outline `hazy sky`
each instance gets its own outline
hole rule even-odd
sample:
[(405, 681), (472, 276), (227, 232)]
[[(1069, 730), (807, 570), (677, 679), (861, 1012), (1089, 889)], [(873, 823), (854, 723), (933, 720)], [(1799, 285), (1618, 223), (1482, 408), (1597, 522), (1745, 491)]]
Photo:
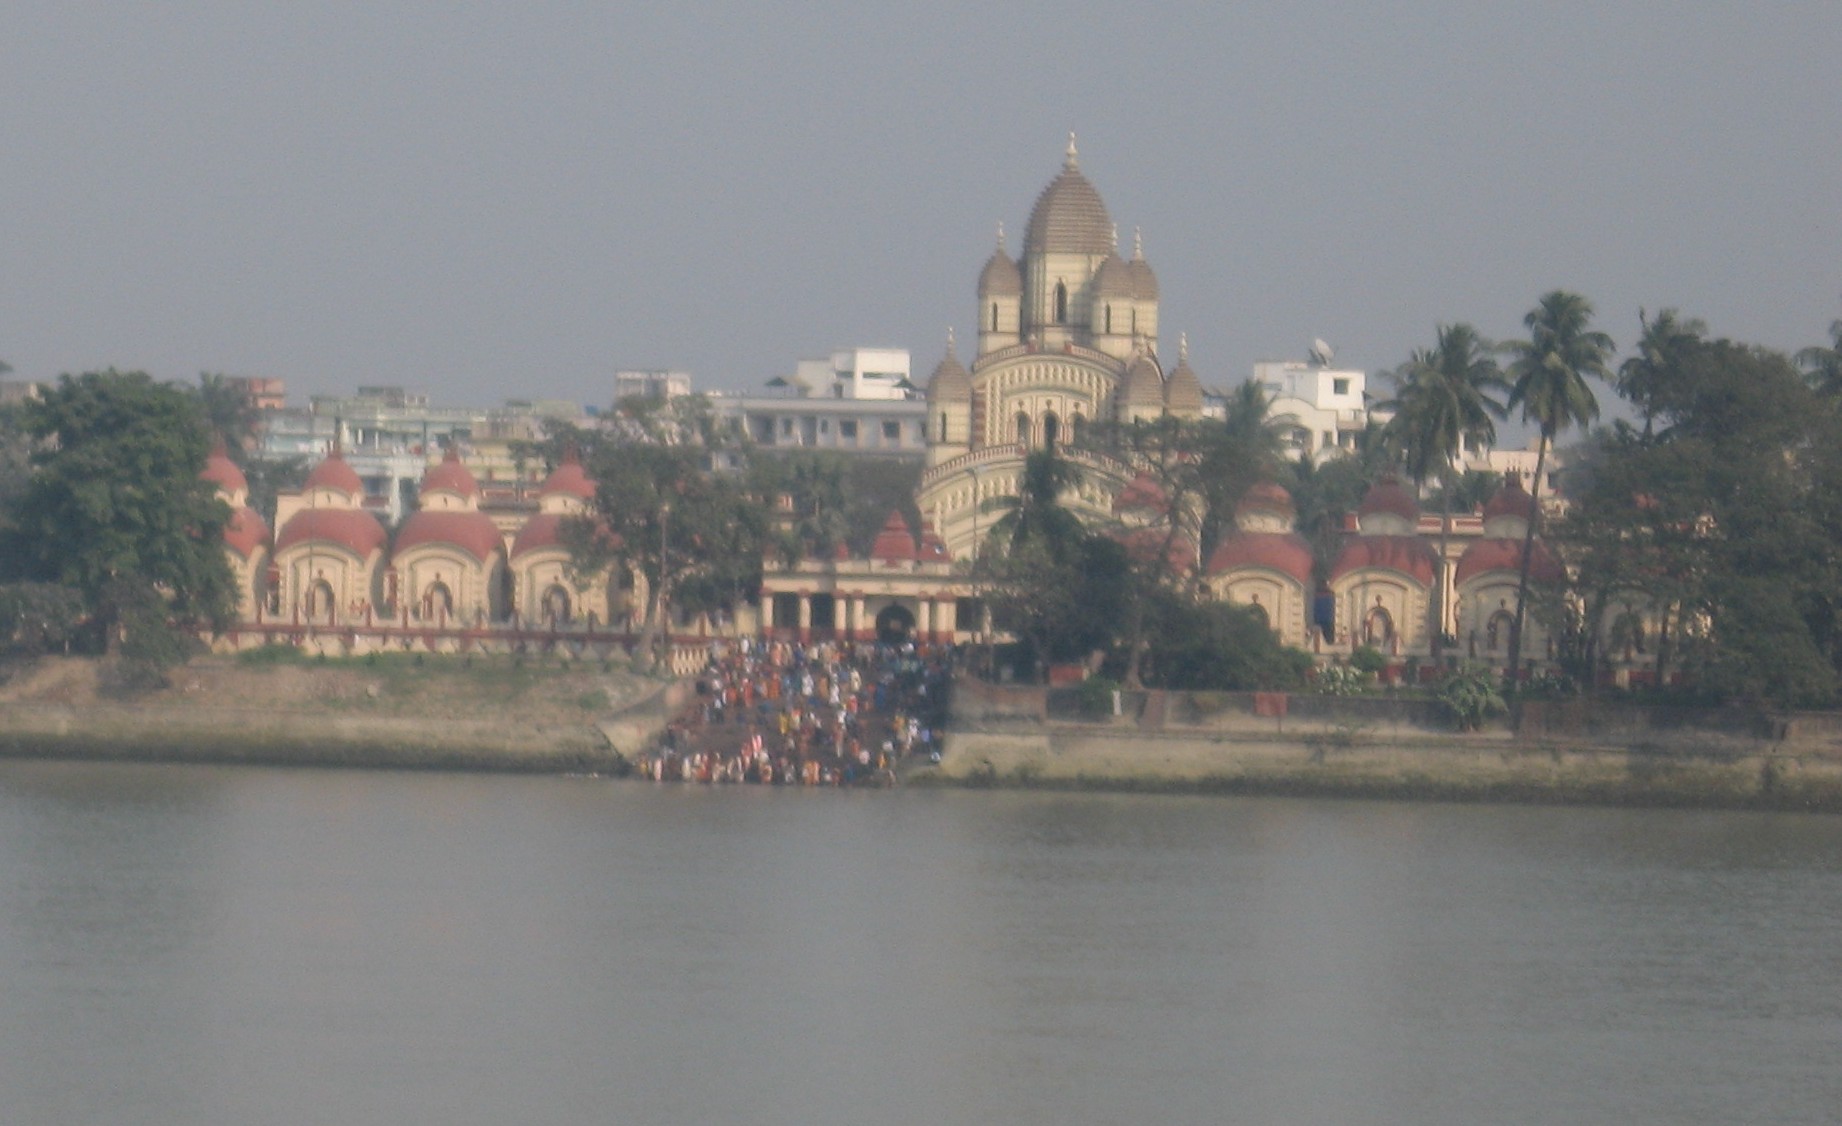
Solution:
[(1034, 196), (1058, 171), (1069, 130), (1128, 247), (1135, 226), (1162, 284), (1166, 357), (1183, 331), (1205, 385), (1239, 383), (1257, 358), (1300, 358), (1314, 335), (1333, 342), (1349, 366), (1391, 368), (1447, 321), (1508, 337), (1542, 291), (1561, 286), (1587, 294), (1621, 347), (1635, 337), (1638, 307), (1678, 306), (1724, 335), (1787, 349), (1820, 342), (1842, 306), (1842, 6), (1835, 0), (1392, 3), (1381, 0), (1179, 3), (682, 4), (96, 3), (7, 0), (0, 42), (0, 356), (28, 379), (113, 365), (191, 381), (201, 371), (284, 377), (293, 398), (379, 383), (424, 388), (447, 406), (537, 396), (607, 402), (617, 367), (687, 368), (703, 388), (755, 388), (799, 359), (853, 344), (909, 346), (924, 377), (956, 325), (966, 360), (976, 275), (1003, 220), (1014, 255)]

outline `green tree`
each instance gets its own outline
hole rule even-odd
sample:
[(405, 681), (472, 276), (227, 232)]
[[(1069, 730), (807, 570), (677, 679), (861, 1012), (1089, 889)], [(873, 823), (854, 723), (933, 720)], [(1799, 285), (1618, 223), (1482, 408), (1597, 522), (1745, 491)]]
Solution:
[(582, 463), (598, 488), (590, 515), (564, 525), (576, 571), (587, 574), (613, 566), (626, 567), (645, 578), (648, 596), (642, 636), (636, 656), (661, 666), (672, 601), (690, 610), (713, 610), (759, 588), (761, 560), (767, 532), (765, 506), (743, 488), (739, 475), (709, 471), (709, 451), (701, 445), (618, 441), (591, 445)]
[(1530, 492), (1534, 501), (1522, 552), (1515, 617), (1509, 644), (1509, 668), (1512, 676), (1518, 675), (1528, 599), (1528, 583), (1534, 543), (1541, 520), (1540, 493), (1548, 454), (1557, 435), (1570, 427), (1587, 425), (1598, 417), (1598, 402), (1586, 380), (1588, 376), (1610, 379), (1607, 360), (1614, 346), (1608, 334), (1591, 329), (1592, 305), (1585, 297), (1556, 289), (1545, 295), (1523, 320), (1530, 339), (1508, 342), (1504, 347), (1514, 358), (1507, 373), (1513, 385), (1506, 407), (1521, 410), (1523, 421), (1536, 423), (1539, 431), (1538, 457)]
[(1813, 346), (1804, 348), (1797, 353), (1795, 359), (1812, 388), (1829, 397), (1842, 396), (1842, 318), (1831, 322), (1829, 329), (1831, 344), (1827, 346)]
[(230, 377), (220, 374), (200, 373), (197, 393), (211, 431), (224, 441), (228, 455), (239, 466), (245, 465), (260, 436), (261, 414), (251, 402), (248, 395), (232, 383)]
[(234, 605), (234, 582), (221, 539), (230, 512), (199, 477), (211, 446), (209, 427), (197, 398), (178, 386), (157, 383), (144, 373), (107, 371), (62, 377), (56, 387), (26, 408), (27, 430), (40, 444), (33, 456), (36, 471), (16, 506), (18, 578), (59, 583), (80, 593), (112, 650), (120, 640), (145, 652), (167, 652), (148, 637), (123, 637), (124, 629), (146, 632), (198, 623), (227, 624)]
[(1445, 588), (1454, 481), (1462, 448), (1495, 442), (1495, 421), (1506, 413), (1497, 395), (1509, 389), (1487, 343), (1467, 323), (1437, 327), (1437, 342), (1432, 349), (1418, 349), (1393, 373), (1397, 397), (1388, 405), (1394, 411), (1385, 428), (1385, 440), (1399, 450), (1405, 470), (1423, 492), (1429, 479), (1436, 478), (1442, 483), (1438, 589), (1431, 605), (1434, 661), (1442, 655), (1445, 633), (1442, 608), (1450, 599)]
[(1057, 453), (1052, 447), (1030, 451), (1026, 457), (1017, 494), (991, 497), (983, 502), (983, 510), (1000, 514), (990, 527), (990, 539), (1016, 546), (1027, 540), (1037, 540), (1058, 554), (1065, 555), (1077, 545), (1085, 532), (1081, 519), (1061, 502), (1063, 494), (1078, 487), (1084, 478), (1080, 467)]
[(1665, 308), (1652, 319), (1640, 308), (1641, 335), (1634, 354), (1619, 366), (1615, 387), (1619, 395), (1637, 407), (1643, 419), (1645, 435), (1652, 433), (1655, 416), (1667, 412), (1681, 385), (1681, 366), (1685, 353), (1701, 342), (1707, 331), (1705, 323), (1697, 318), (1682, 319), (1674, 308)]
[(1270, 414), (1271, 401), (1262, 385), (1249, 378), (1228, 397), (1220, 424), (1198, 423), (1194, 465), (1203, 506), (1197, 537), (1201, 558), (1206, 560), (1222, 537), (1232, 531), (1235, 506), (1249, 487), (1264, 480), (1275, 480), (1284, 474), (1287, 461), (1279, 423)]

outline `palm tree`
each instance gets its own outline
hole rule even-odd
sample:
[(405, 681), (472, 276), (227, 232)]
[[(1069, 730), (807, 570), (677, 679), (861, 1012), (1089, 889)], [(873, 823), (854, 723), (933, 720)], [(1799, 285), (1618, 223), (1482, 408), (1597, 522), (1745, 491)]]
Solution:
[(1805, 376), (1812, 388), (1827, 395), (1842, 395), (1842, 318), (1831, 322), (1829, 330), (1832, 341), (1832, 346), (1813, 346), (1802, 349), (1795, 356), (1796, 363), (1804, 370)]
[(1539, 494), (1548, 453), (1557, 434), (1570, 427), (1587, 425), (1598, 417), (1598, 403), (1585, 377), (1611, 378), (1606, 361), (1614, 346), (1608, 334), (1590, 329), (1592, 304), (1581, 295), (1556, 290), (1544, 295), (1523, 320), (1530, 334), (1529, 340), (1508, 342), (1504, 349), (1515, 357), (1506, 372), (1513, 384), (1507, 407), (1521, 410), (1523, 421), (1537, 423), (1540, 436), (1535, 474), (1530, 489), (1532, 501), (1520, 565), (1515, 618), (1509, 645), (1509, 673), (1513, 678), (1519, 669), (1532, 553), (1541, 513)]
[(1062, 493), (1080, 486), (1083, 476), (1079, 466), (1059, 456), (1052, 447), (1042, 447), (1027, 454), (1017, 495), (992, 497), (982, 502), (984, 510), (1004, 513), (992, 525), (989, 534), (1013, 547), (1034, 538), (1046, 544), (1060, 556), (1064, 548), (1072, 548), (1084, 531), (1080, 517), (1061, 504)]
[(1232, 528), (1234, 507), (1248, 488), (1261, 481), (1279, 478), (1286, 464), (1286, 450), (1279, 422), (1270, 415), (1271, 400), (1261, 383), (1249, 378), (1226, 397), (1224, 416), (1220, 424), (1201, 423), (1198, 430), (1196, 477), (1204, 508), (1197, 536), (1202, 559), (1206, 560), (1218, 541)]
[(1645, 436), (1651, 435), (1654, 416), (1665, 412), (1669, 394), (1678, 374), (1678, 365), (1686, 348), (1700, 341), (1707, 331), (1706, 323), (1698, 318), (1679, 319), (1676, 309), (1666, 307), (1653, 320), (1640, 308), (1641, 334), (1636, 353), (1619, 366), (1615, 387), (1620, 395), (1637, 406), (1643, 415)]
[(1393, 373), (1398, 397), (1388, 405), (1395, 411), (1384, 432), (1387, 442), (1400, 451), (1405, 469), (1422, 491), (1430, 477), (1442, 481), (1442, 514), (1439, 549), (1440, 571), (1434, 611), (1432, 655), (1436, 662), (1442, 654), (1444, 635), (1444, 608), (1450, 600), (1446, 585), (1446, 567), (1453, 494), (1458, 459), (1464, 448), (1495, 441), (1495, 419), (1504, 416), (1506, 410), (1496, 394), (1509, 389), (1491, 353), (1491, 346), (1467, 323), (1437, 327), (1437, 344), (1431, 349), (1418, 349)]

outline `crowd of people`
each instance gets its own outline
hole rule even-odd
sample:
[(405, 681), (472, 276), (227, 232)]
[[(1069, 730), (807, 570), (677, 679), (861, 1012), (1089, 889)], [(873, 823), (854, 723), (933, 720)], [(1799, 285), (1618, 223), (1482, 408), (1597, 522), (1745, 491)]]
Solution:
[(805, 785), (893, 785), (898, 764), (910, 755), (938, 758), (935, 742), (941, 722), (953, 655), (948, 647), (823, 641), (806, 644), (746, 639), (713, 643), (692, 704), (668, 726), (643, 769), (653, 780)]

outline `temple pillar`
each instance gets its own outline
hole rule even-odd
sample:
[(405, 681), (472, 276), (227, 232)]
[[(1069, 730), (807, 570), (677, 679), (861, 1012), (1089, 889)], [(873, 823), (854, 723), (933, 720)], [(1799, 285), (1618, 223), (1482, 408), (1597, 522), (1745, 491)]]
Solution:
[(802, 644), (808, 643), (811, 638), (811, 594), (803, 592), (798, 595), (798, 608), (797, 639)]
[(853, 639), (857, 641), (868, 641), (873, 640), (873, 623), (866, 621), (866, 599), (860, 594), (853, 596), (851, 601), (855, 626)]
[(764, 636), (772, 633), (774, 625), (774, 596), (772, 592), (764, 588), (759, 594), (760, 613), (759, 611), (760, 631)]

